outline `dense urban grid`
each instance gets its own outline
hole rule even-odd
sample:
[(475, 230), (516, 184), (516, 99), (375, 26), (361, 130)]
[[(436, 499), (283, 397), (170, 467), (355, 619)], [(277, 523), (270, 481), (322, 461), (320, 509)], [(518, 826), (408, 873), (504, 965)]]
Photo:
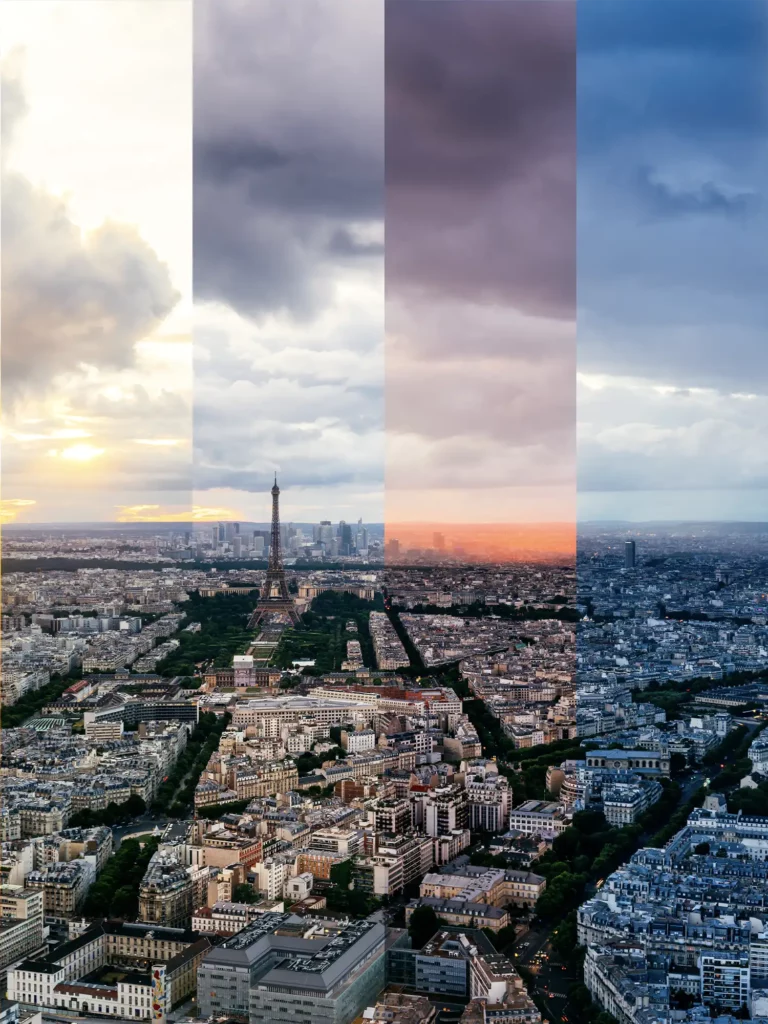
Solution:
[(29, 564), (5, 575), (2, 602), (2, 906), (0, 964), (7, 1000), (50, 1021), (89, 1015), (138, 1020), (383, 1022), (665, 1024), (768, 1017), (768, 732), (768, 562), (765, 533), (729, 527), (586, 531), (575, 564), (468, 564), (441, 548), (385, 560), (382, 530), (358, 525), (281, 526), (275, 484), (273, 526), (263, 530), (229, 522), (187, 531), (20, 531), (4, 541), (7, 556)]

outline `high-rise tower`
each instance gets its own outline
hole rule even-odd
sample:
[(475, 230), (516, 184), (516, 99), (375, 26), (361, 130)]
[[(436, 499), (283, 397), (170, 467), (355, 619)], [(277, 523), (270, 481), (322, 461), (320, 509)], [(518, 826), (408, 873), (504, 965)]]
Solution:
[(626, 568), (634, 568), (636, 565), (636, 544), (634, 540), (626, 540), (624, 547), (624, 559)]
[(253, 627), (266, 617), (287, 617), (294, 623), (299, 622), (299, 615), (289, 594), (282, 559), (281, 534), (279, 512), (279, 497), (280, 491), (275, 475), (275, 480), (272, 490), (272, 517), (269, 556), (264, 588), (248, 626)]

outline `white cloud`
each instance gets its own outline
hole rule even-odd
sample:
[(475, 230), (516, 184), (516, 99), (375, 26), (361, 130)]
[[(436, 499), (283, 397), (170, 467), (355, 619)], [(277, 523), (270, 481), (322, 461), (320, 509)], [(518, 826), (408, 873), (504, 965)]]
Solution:
[[(116, 495), (131, 505), (173, 492), (191, 491), (191, 445), (134, 445), (130, 438), (191, 438), (192, 112), (191, 45), (192, 5), (184, 0), (158, 0), (150, 6), (135, 0), (92, 0), (88, 3), (9, 0), (0, 6), (0, 36), (11, 89), (4, 91), (4, 135), (13, 128), (12, 145), (3, 147), (3, 387), (6, 392), (3, 491), (36, 501), (24, 515), (39, 520), (113, 518)], [(59, 443), (82, 438), (84, 445)]]

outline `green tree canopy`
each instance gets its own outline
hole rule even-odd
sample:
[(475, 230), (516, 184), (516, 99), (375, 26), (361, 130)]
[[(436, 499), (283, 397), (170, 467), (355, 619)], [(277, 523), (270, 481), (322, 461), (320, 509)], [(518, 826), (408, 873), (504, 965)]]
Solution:
[(440, 925), (437, 916), (432, 906), (422, 905), (413, 910), (408, 925), (408, 929), (413, 948), (421, 949), (435, 933)]

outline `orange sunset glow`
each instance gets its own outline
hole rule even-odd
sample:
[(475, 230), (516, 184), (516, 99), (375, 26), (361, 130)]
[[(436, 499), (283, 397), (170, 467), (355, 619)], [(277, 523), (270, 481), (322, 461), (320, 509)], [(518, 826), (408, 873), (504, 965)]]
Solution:
[(418, 523), (386, 524), (385, 539), (388, 546), (393, 539), (399, 543), (399, 553), (387, 550), (387, 562), (396, 563), (398, 554), (414, 550), (440, 553), (441, 544), (444, 555), (461, 555), (473, 561), (484, 562), (532, 561), (557, 561), (574, 559), (576, 551), (576, 522), (535, 524), (464, 524)]

